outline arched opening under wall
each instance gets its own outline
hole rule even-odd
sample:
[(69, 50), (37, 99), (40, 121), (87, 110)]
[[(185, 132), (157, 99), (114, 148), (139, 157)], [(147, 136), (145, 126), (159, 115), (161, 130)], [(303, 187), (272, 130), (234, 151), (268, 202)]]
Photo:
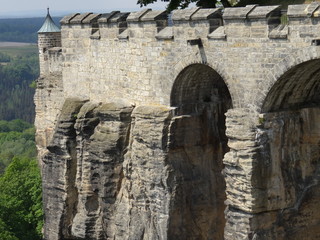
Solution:
[(262, 112), (271, 112), (289, 110), (314, 107), (320, 107), (320, 101), (320, 59), (315, 60), (311, 60), (300, 64), (292, 68), (282, 75), (273, 86), (267, 95), (262, 107)]
[(262, 132), (265, 137), (262, 150), (261, 159), (263, 165), (260, 175), (263, 180), (266, 194), (264, 198), (265, 206), (272, 214), (267, 216), (266, 223), (270, 221), (270, 216), (274, 216), (274, 222), (269, 225), (268, 231), (264, 225), (263, 233), (276, 239), (311, 239), (320, 239), (320, 210), (319, 206), (320, 192), (320, 58), (302, 63), (292, 68), (280, 77), (269, 91), (262, 107), (263, 119), (260, 119)]
[(171, 95), (171, 106), (176, 107), (175, 114), (171, 121), (169, 132), (168, 160), (173, 169), (171, 179), (172, 193), (173, 199), (171, 205), (169, 225), (169, 239), (204, 239), (223, 239), (225, 223), (224, 215), (226, 195), (225, 191), (226, 185), (222, 172), (224, 154), (229, 151), (227, 144), (228, 140), (226, 135), (225, 116), (226, 111), (232, 107), (232, 101), (228, 88), (220, 75), (209, 66), (201, 64), (193, 64), (181, 71), (174, 83)]

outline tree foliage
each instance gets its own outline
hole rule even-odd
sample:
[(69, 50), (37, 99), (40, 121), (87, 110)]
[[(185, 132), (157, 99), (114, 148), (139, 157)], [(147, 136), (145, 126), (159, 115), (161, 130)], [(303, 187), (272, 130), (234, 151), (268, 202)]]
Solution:
[(15, 235), (11, 232), (9, 228), (4, 221), (0, 218), (0, 239), (3, 240), (19, 240), (19, 239), (15, 237)]
[(43, 216), (41, 194), (41, 179), (38, 166), (35, 159), (31, 160), (27, 158), (23, 158), (15, 157), (4, 173), (0, 178), (0, 240), (36, 240), (41, 239), (41, 231), (43, 223)]
[[(189, 4), (194, 3), (196, 3), (197, 6), (200, 6), (206, 8), (214, 8), (216, 5), (217, 1), (221, 2), (225, 7), (230, 6), (231, 6), (231, 3), (227, 0), (220, 0), (222, 1), (216, 0), (160, 0), (163, 2), (168, 2), (167, 9), (170, 11), (179, 8), (185, 8), (189, 6)], [(141, 6), (145, 6), (149, 4), (157, 2), (159, 0), (138, 0), (137, 4), (138, 3)]]
[(41, 179), (39, 169), (35, 158), (36, 154), (35, 141), (35, 132), (32, 124), (19, 120), (7, 121), (1, 120), (0, 123), (0, 240), (36, 240), (41, 239), (41, 231), (43, 223), (42, 203), (41, 194)]
[[(216, 4), (221, 5), (221, 3), (224, 7), (239, 6), (245, 6), (250, 4), (267, 5), (281, 5), (285, 7), (289, 4), (299, 4), (308, 3), (312, 1), (313, 0), (160, 0), (163, 2), (168, 2), (167, 8), (170, 12), (171, 11), (178, 8), (184, 8), (188, 7), (191, 3), (195, 3), (198, 6), (205, 8), (212, 8), (216, 7)], [(137, 4), (138, 3), (141, 6), (145, 6), (152, 3), (159, 1), (157, 0), (138, 0)]]
[(14, 157), (20, 157), (27, 158), (31, 159), (36, 157), (35, 137), (35, 132), (34, 127), (30, 124), (21, 120), (14, 120), (9, 122), (2, 120), (0, 122), (0, 174), (4, 172), (5, 168), (10, 164)]

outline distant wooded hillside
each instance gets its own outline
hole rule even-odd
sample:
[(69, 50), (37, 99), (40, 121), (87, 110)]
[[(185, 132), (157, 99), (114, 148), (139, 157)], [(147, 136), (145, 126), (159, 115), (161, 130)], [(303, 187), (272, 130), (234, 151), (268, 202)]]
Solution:
[[(29, 18), (7, 19), (0, 19), (0, 41), (19, 42), (37, 43), (37, 31), (39, 30), (43, 23), (45, 18), (44, 17), (42, 18)], [(59, 25), (60, 17), (53, 17), (53, 19), (57, 25)]]
[(16, 47), (0, 48), (0, 102), (1, 100), (0, 109), (0, 119), (5, 120), (22, 119), (31, 123), (34, 121), (34, 106), (33, 99), (35, 84), (34, 80), (38, 78), (39, 72), (39, 66), (37, 46), (27, 46), (25, 47)]

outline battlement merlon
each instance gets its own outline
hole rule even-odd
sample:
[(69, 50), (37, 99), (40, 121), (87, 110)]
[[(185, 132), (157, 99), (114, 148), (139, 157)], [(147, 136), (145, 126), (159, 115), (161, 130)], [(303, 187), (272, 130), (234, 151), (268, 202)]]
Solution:
[(311, 4), (293, 5), (289, 5), (287, 14), (288, 18), (292, 21), (298, 19), (318, 18), (320, 17), (319, 15), (320, 13), (320, 3), (316, 2), (312, 2)]

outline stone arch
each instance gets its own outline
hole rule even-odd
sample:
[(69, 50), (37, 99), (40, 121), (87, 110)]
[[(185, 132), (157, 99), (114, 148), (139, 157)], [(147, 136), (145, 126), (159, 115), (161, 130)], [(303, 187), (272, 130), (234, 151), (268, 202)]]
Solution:
[(266, 111), (263, 106), (268, 93), (270, 92), (272, 87), (276, 84), (281, 77), (282, 77), (292, 69), (299, 65), (307, 62), (313, 60), (320, 59), (320, 48), (315, 46), (310, 46), (297, 51), (295, 53), (291, 53), (283, 59), (276, 63), (274, 68), (266, 75), (265, 83), (264, 87), (260, 89), (260, 90), (257, 94), (257, 106), (262, 112)]
[(229, 76), (228, 72), (225, 67), (226, 67), (223, 63), (218, 61), (217, 59), (213, 59), (209, 54), (208, 57), (208, 62), (204, 63), (201, 60), (197, 54), (189, 54), (182, 57), (173, 65), (172, 70), (172, 72), (167, 76), (171, 79), (167, 82), (171, 82), (171, 91), (175, 81), (184, 69), (185, 69), (192, 65), (199, 64), (207, 66), (214, 70), (216, 73), (220, 75), (228, 89), (232, 100), (233, 107), (237, 107), (237, 102), (238, 104), (239, 96), (238, 98), (235, 89), (234, 91), (235, 86), (232, 83), (231, 76)]
[(260, 159), (259, 175), (264, 182), (260, 189), (266, 189), (264, 197), (261, 193), (259, 201), (264, 201), (266, 209), (279, 212), (273, 218), (274, 223), (273, 229), (269, 229), (270, 233), (275, 234), (277, 239), (314, 239), (313, 237), (306, 238), (306, 232), (311, 236), (320, 237), (320, 212), (317, 202), (320, 196), (320, 70), (320, 58), (318, 50), (309, 56), (304, 55), (313, 48), (309, 48), (300, 58), (291, 61), (285, 69), (287, 69), (273, 84), (261, 105), (263, 116), (260, 120), (259, 133), (262, 145)]
[(225, 112), (232, 107), (232, 101), (228, 88), (223, 79), (217, 72), (207, 65), (196, 63), (188, 66), (179, 73), (173, 85), (171, 95), (171, 106), (175, 108), (175, 115), (171, 120), (169, 132), (168, 161), (172, 167), (173, 198), (171, 208), (169, 226), (169, 239), (223, 239), (225, 223), (224, 213), (226, 196), (225, 191), (226, 185), (222, 174), (224, 154), (229, 151), (227, 140), (225, 122)]
[[(224, 102), (228, 102), (228, 106), (227, 109), (231, 108), (232, 105), (230, 92), (226, 84), (220, 74), (207, 65), (195, 63), (184, 68), (179, 74), (176, 78), (172, 88), (170, 99), (171, 99), (170, 105), (174, 107), (184, 108), (191, 104), (199, 104), (206, 103), (214, 101)], [(181, 111), (193, 112), (193, 109), (185, 109)]]

